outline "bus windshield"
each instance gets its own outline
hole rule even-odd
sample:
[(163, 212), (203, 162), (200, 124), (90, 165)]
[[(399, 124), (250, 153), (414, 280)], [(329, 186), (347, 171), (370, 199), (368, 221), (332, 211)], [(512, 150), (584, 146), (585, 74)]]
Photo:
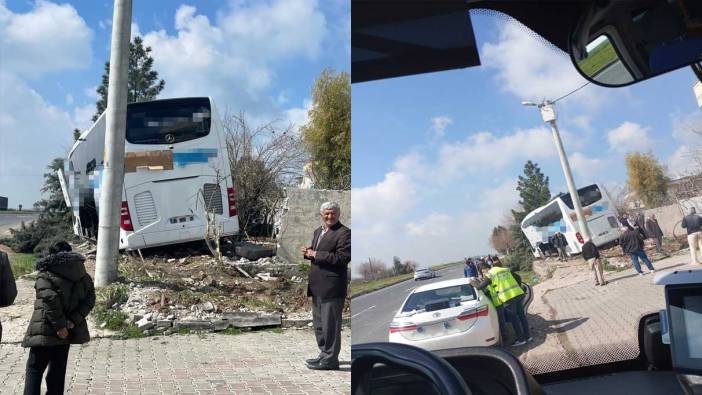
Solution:
[(126, 138), (129, 143), (136, 144), (170, 144), (182, 142), (206, 136), (210, 132), (211, 116), (210, 104), (208, 98), (196, 98), (192, 99), (179, 99), (140, 103), (129, 103), (127, 114), (127, 121)]
[(561, 209), (556, 201), (553, 201), (550, 205), (546, 207), (541, 211), (535, 214), (528, 220), (524, 222), (523, 227), (524, 228), (531, 226), (540, 227), (546, 227), (558, 222), (562, 220), (563, 216)]
[[(593, 204), (602, 199), (602, 195), (600, 190), (597, 185), (593, 184), (594, 185), (587, 186), (583, 188), (578, 189), (578, 193), (580, 201), (582, 207), (586, 207)], [(560, 198), (566, 205), (569, 209), (573, 210), (574, 208), (573, 202), (571, 197), (569, 193), (561, 196)]]

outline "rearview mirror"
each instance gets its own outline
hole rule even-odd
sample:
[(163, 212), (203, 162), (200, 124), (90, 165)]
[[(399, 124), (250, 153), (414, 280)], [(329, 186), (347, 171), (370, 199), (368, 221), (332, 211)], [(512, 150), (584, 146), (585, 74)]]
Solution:
[(570, 52), (574, 64), (581, 74), (594, 83), (607, 86), (622, 86), (643, 80), (701, 61), (702, 57), (702, 2), (698, 0), (654, 0), (645, 2), (603, 2), (595, 3), (571, 35)]

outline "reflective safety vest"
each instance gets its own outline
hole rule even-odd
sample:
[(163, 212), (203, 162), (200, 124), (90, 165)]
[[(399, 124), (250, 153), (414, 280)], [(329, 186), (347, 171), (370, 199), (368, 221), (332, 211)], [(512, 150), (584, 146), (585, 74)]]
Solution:
[(498, 307), (502, 305), (502, 303), (497, 296), (497, 293), (491, 282), (486, 288), (490, 297), (494, 307)]
[(487, 277), (491, 280), (491, 284), (496, 293), (497, 297), (502, 304), (514, 298), (524, 294), (524, 290), (519, 285), (516, 280), (512, 275), (509, 269), (498, 267), (492, 267), (487, 274)]

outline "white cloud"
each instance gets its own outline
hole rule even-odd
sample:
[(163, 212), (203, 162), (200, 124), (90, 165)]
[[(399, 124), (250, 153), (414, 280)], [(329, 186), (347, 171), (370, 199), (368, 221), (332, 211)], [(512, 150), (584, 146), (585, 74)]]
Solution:
[(672, 135), (680, 144), (673, 154), (671, 154), (667, 161), (668, 172), (673, 177), (679, 177), (698, 173), (702, 167), (702, 112), (697, 111), (687, 114), (683, 114), (677, 113), (672, 115)]
[(474, 172), (499, 169), (504, 167), (515, 160), (548, 158), (556, 155), (550, 131), (542, 127), (530, 129), (518, 130), (511, 135), (501, 136), (496, 136), (488, 132), (483, 132), (472, 135), (462, 142), (440, 145), (439, 154), (436, 173), (431, 176), (438, 180), (449, 180), (457, 176), (463, 176), (467, 172)]
[(155, 60), (155, 68), (166, 82), (166, 86), (160, 97), (207, 95), (212, 96), (220, 103), (220, 107), (228, 107), (253, 113), (270, 112), (276, 105), (275, 100), (267, 91), (271, 88), (276, 77), (275, 69), (285, 62), (295, 58), (314, 59), (320, 54), (323, 39), (327, 33), (327, 22), (316, 1), (294, 0), (274, 0), (258, 2), (230, 2), (230, 8), (219, 13), (214, 23), (207, 17), (197, 13), (196, 7), (183, 5), (178, 8), (174, 20), (176, 35), (170, 35), (164, 30), (147, 33), (144, 37), (145, 45), (152, 47), (152, 54)]
[(610, 130), (607, 134), (610, 149), (618, 153), (625, 153), (633, 151), (638, 151), (645, 152), (652, 148), (652, 141), (649, 135), (650, 128), (641, 126), (639, 124), (628, 121), (614, 129)]
[(672, 136), (683, 143), (698, 145), (702, 144), (702, 111), (696, 111), (688, 114), (674, 114), (672, 117)]
[(97, 102), (100, 98), (100, 96), (97, 92), (97, 90), (98, 86), (92, 86), (94, 87), (84, 88), (83, 90), (83, 94), (87, 97)]
[(605, 159), (590, 157), (580, 152), (575, 152), (568, 157), (569, 163), (574, 173), (580, 178), (578, 183), (590, 183), (602, 179), (602, 172), (607, 164)]
[(72, 105), (74, 101), (73, 95), (69, 93), (68, 95), (67, 93), (65, 100), (67, 105)]
[[(566, 53), (546, 44), (524, 26), (515, 21), (510, 21), (501, 25), (499, 40), (495, 43), (484, 43), (481, 52), (481, 61), (485, 67), (496, 69), (497, 79), (502, 89), (524, 100), (555, 99), (582, 85), (587, 82), (574, 68)], [(582, 103), (588, 102), (592, 103), (597, 91), (590, 87), (586, 87), (575, 95), (570, 97)]]
[(453, 123), (453, 119), (447, 116), (438, 116), (431, 119), (432, 129), (437, 137), (443, 137), (445, 133), (447, 126)]
[(487, 212), (491, 215), (499, 215), (509, 209), (516, 207), (519, 201), (519, 195), (516, 189), (517, 185), (517, 179), (510, 179), (505, 181), (493, 188), (489, 188), (483, 189), (480, 193), (480, 201), (479, 205), (482, 211)]
[(98, 24), (100, 28), (104, 30), (105, 29), (110, 28), (112, 25), (112, 19), (110, 18), (106, 18), (104, 19), (99, 21)]
[(130, 41), (131, 41), (137, 36), (142, 36), (142, 33), (139, 26), (136, 22), (132, 22), (130, 28)]
[(668, 173), (674, 178), (682, 177), (693, 174), (698, 174), (702, 167), (702, 148), (696, 148), (685, 145), (681, 145), (667, 160)]
[(444, 236), (448, 234), (452, 227), (453, 217), (445, 214), (432, 213), (428, 216), (419, 222), (410, 222), (406, 224), (406, 230), (409, 235), (414, 236)]
[(12, 92), (12, 100), (0, 100), (0, 173), (0, 191), (5, 191), (14, 206), (18, 204), (29, 207), (41, 197), (40, 190), (43, 184), (42, 175), (53, 158), (64, 157), (72, 141), (72, 129), (73, 123), (68, 114), (47, 103), (41, 96), (18, 77), (0, 70), (0, 86), (8, 92)]
[(79, 129), (82, 131), (86, 130), (93, 124), (92, 117), (95, 113), (96, 109), (94, 104), (88, 104), (83, 106), (78, 106), (73, 109), (73, 115), (72, 120), (74, 124), (74, 127)]
[(312, 107), (312, 102), (310, 99), (306, 99), (303, 104), (303, 107), (297, 108), (291, 108), (284, 111), (284, 119), (285, 125), (292, 125), (295, 131), (299, 131), (299, 128), (305, 125), (309, 122), (308, 114)]
[(354, 217), (354, 225), (364, 225), (376, 223), (401, 216), (415, 204), (417, 194), (414, 183), (406, 174), (395, 172), (386, 173), (384, 180), (372, 186), (357, 188), (352, 188), (352, 210)]
[(2, 61), (2, 70), (27, 78), (37, 78), (47, 73), (71, 69), (82, 69), (89, 66), (92, 58), (91, 42), (92, 38), (92, 31), (73, 6), (66, 4), (59, 5), (43, 0), (37, 0), (32, 10), (22, 14), (14, 13), (5, 7), (4, 2), (0, 3), (0, 54), (4, 54)]
[[(352, 255), (354, 259), (353, 263), (359, 263), (371, 257), (377, 258), (389, 264), (395, 255), (407, 260), (413, 260), (424, 266), (453, 261), (475, 254), (484, 254), (493, 250), (489, 245), (488, 237), (493, 227), (501, 223), (504, 214), (516, 205), (518, 197), (514, 188), (517, 181), (509, 180), (495, 187), (481, 190), (476, 194), (484, 198), (480, 207), (474, 210), (462, 210), (458, 207), (450, 208), (439, 208), (427, 215), (414, 220), (404, 220), (412, 214), (406, 210), (402, 211), (402, 215), (394, 215), (394, 210), (384, 202), (374, 203), (379, 215), (369, 224), (360, 224), (356, 221), (357, 215), (354, 203), (354, 241)], [(352, 193), (353, 203), (358, 198), (355, 189)]]

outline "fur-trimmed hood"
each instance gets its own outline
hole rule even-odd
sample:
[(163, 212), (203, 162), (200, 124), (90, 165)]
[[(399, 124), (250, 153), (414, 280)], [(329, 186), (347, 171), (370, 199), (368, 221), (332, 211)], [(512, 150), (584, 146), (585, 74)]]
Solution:
[(80, 253), (69, 251), (71, 252), (61, 252), (50, 255), (37, 261), (35, 267), (39, 271), (49, 271), (69, 280), (75, 282), (81, 279), (87, 274), (84, 265), (85, 258)]

